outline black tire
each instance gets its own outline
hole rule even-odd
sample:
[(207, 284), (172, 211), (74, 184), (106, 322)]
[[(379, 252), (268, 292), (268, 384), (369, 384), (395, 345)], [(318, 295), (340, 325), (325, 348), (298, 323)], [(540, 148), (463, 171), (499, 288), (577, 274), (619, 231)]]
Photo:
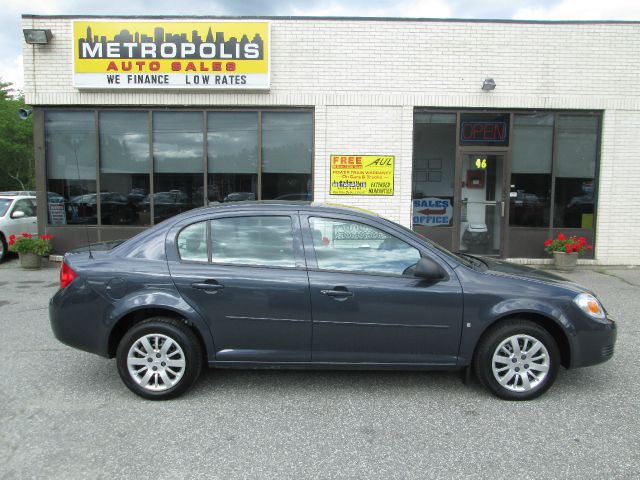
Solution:
[[(116, 354), (117, 368), (123, 382), (131, 391), (144, 398), (154, 400), (165, 400), (177, 397), (189, 389), (199, 376), (202, 367), (203, 359), (202, 348), (197, 338), (192, 330), (182, 322), (175, 319), (163, 317), (153, 317), (136, 324), (127, 331), (119, 343)], [(156, 387), (165, 389), (152, 390), (153, 384), (146, 388), (134, 379), (134, 374), (130, 373), (127, 358), (133, 345), (147, 335), (157, 335), (161, 337), (161, 341), (166, 342), (162, 337), (170, 338), (178, 347), (171, 346), (168, 356), (156, 359), (154, 355), (161, 355), (156, 349), (153, 354), (146, 356), (139, 355), (139, 359), (148, 360), (153, 367), (140, 366), (142, 376), (148, 372), (155, 381)], [(160, 366), (159, 361), (168, 359), (172, 354), (174, 359), (184, 358), (184, 367), (172, 367), (181, 374), (180, 378), (172, 373), (169, 367), (165, 367), (165, 363)], [(178, 379), (174, 385), (169, 386), (162, 381), (159, 370), (152, 372), (151, 368), (162, 370), (171, 380)]]
[[(546, 330), (534, 322), (518, 319), (508, 319), (492, 327), (483, 335), (478, 344), (474, 358), (473, 367), (479, 381), (491, 392), (502, 399), (511, 400), (528, 400), (536, 398), (546, 392), (555, 381), (560, 366), (560, 355), (558, 347), (552, 335)], [(494, 354), (502, 343), (515, 336), (526, 342), (530, 337), (542, 343), (547, 353), (546, 360), (539, 360), (540, 353), (526, 357), (527, 350), (522, 350), (522, 355), (516, 358), (511, 342), (505, 347), (511, 350), (511, 356), (504, 350), (500, 352), (504, 358), (508, 358), (514, 364), (498, 361), (497, 365), (503, 365), (499, 370), (509, 367), (504, 373), (503, 379), (510, 375), (514, 383), (507, 382), (507, 386), (501, 385), (497, 378), (502, 372), (494, 374), (493, 363)], [(530, 389), (526, 389), (524, 376), (531, 385)], [(538, 369), (547, 367), (545, 375)], [(523, 391), (516, 391), (519, 387)]]
[(0, 262), (2, 262), (6, 255), (8, 251), (8, 246), (5, 239), (4, 235), (0, 232)]

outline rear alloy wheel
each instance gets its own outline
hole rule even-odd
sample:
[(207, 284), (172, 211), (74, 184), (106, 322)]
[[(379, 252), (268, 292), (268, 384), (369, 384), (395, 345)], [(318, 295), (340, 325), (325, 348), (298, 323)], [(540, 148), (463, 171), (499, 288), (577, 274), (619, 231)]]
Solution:
[(200, 373), (202, 362), (202, 353), (199, 342), (191, 330), (181, 322), (171, 318), (155, 317), (135, 325), (125, 334), (120, 343), (116, 354), (119, 374), (127, 387), (135, 393), (145, 398), (160, 400), (174, 398), (186, 391), (195, 381)]
[(499, 397), (511, 400), (527, 400), (535, 398), (544, 393), (553, 383), (557, 375), (560, 355), (555, 340), (546, 330), (533, 322), (521, 320), (508, 320), (486, 333), (480, 341), (474, 361), (474, 368), (481, 383)]

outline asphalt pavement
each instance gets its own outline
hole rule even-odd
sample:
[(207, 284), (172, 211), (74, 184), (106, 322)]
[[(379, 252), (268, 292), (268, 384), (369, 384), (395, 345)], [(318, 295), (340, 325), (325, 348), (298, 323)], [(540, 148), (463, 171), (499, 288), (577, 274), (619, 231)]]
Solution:
[(560, 372), (556, 383), (546, 395), (532, 402), (504, 402), (490, 395), (476, 383), (465, 387), (457, 373), (206, 370), (194, 388), (179, 399), (166, 402), (145, 401), (132, 394), (119, 380), (114, 361), (71, 349), (54, 340), (48, 321), (47, 302), (57, 289), (58, 263), (39, 271), (22, 271), (14, 258), (0, 264), (0, 337), (2, 341), (0, 379), (0, 479), (152, 478), (352, 478), (356, 479), (453, 478), (556, 478), (589, 479), (640, 478), (640, 384), (638, 348), (640, 341), (640, 268), (615, 268), (580, 270), (566, 276), (594, 290), (618, 322), (619, 332), (614, 359), (599, 366)]

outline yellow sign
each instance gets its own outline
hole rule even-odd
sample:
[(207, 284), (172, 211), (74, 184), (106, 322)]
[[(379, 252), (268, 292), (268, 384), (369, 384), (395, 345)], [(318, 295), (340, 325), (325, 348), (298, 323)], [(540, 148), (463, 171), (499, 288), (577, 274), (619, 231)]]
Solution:
[(381, 155), (330, 155), (330, 195), (355, 195), (390, 196), (394, 195), (394, 170), (395, 156)]
[(270, 85), (270, 67), (269, 56), (270, 22), (236, 21), (137, 21), (127, 22), (91, 20), (73, 22), (74, 83), (77, 88), (108, 89), (156, 88), (203, 89), (268, 89)]

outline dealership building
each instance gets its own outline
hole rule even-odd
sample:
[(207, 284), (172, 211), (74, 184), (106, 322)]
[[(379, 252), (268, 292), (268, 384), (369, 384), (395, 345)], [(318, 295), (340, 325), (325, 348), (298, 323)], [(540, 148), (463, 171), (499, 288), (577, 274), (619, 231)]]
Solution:
[(568, 22), (286, 17), (225, 18), (215, 17), (104, 17), (23, 15), (25, 100), (33, 109), (39, 229), (54, 236), (56, 253), (87, 243), (127, 238), (181, 211), (216, 203), (244, 200), (303, 200), (350, 205), (371, 210), (410, 228), (448, 248), (533, 263), (547, 259), (542, 242), (560, 232), (584, 237), (595, 246), (583, 262), (601, 264), (640, 264), (640, 212), (637, 192), (640, 180), (640, 22)]

